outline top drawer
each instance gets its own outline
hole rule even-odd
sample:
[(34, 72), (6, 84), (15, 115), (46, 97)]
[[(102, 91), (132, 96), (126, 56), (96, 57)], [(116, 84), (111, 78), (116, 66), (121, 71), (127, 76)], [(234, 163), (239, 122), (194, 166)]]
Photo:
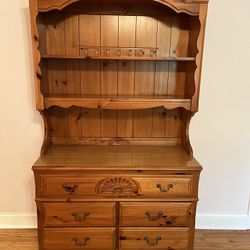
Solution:
[(108, 197), (139, 197), (139, 196), (164, 198), (171, 196), (192, 196), (196, 195), (198, 180), (194, 175), (168, 175), (164, 176), (154, 175), (145, 175), (123, 176), (115, 176), (93, 175), (88, 174), (88, 175), (73, 176), (67, 175), (41, 175), (41, 190), (37, 190), (40, 191), (41, 196), (68, 197), (83, 198), (96, 196), (97, 197), (103, 196)]

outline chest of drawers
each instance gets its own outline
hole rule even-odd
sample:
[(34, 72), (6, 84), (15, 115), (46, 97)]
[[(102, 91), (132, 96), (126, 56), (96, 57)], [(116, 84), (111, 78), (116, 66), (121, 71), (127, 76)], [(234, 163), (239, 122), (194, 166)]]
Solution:
[[(146, 163), (138, 167), (131, 162), (129, 166), (120, 158), (120, 167), (105, 163), (104, 158), (102, 166), (95, 166), (94, 160), (91, 161), (83, 156), (90, 147), (81, 147), (81, 161), (77, 157), (71, 160), (71, 164), (61, 164), (66, 161), (67, 154), (53, 163), (53, 158), (59, 150), (66, 150), (70, 153), (73, 147), (56, 147), (38, 160), (33, 167), (36, 183), (36, 198), (38, 210), (40, 249), (45, 250), (97, 249), (129, 249), (133, 250), (148, 249), (191, 250), (193, 246), (193, 240), (199, 176), (201, 169), (200, 165), (186, 155), (185, 151), (180, 148), (179, 157), (181, 165), (175, 167), (171, 162), (171, 153), (167, 158)], [(153, 148), (140, 146), (140, 150), (147, 152), (153, 157), (158, 147)], [(133, 162), (143, 161), (140, 154), (133, 153)], [(117, 156), (117, 147), (110, 147), (111, 157)], [(96, 155), (102, 153), (102, 146), (94, 146)], [(126, 152), (127, 147), (120, 146), (119, 150)]]

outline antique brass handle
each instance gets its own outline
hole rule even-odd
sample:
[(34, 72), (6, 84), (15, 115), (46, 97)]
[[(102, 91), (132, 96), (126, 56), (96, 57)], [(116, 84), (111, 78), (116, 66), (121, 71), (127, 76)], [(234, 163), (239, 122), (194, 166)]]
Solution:
[(72, 241), (74, 241), (76, 246), (81, 247), (86, 246), (88, 240), (89, 241), (91, 238), (87, 236), (88, 237), (86, 237), (83, 239), (82, 240), (76, 237), (74, 237), (73, 236)]
[(68, 186), (70, 185), (63, 183), (65, 184), (62, 184), (63, 189), (67, 192), (72, 194), (76, 191), (79, 186), (79, 184), (75, 184), (72, 186)]
[(169, 184), (167, 187), (167, 188), (162, 187), (162, 185), (161, 184), (157, 184), (156, 188), (157, 187), (161, 192), (168, 192), (173, 188), (173, 184)]
[(160, 211), (157, 215), (153, 216), (155, 215), (150, 215), (152, 214), (148, 211), (146, 211), (145, 215), (147, 216), (149, 221), (156, 221), (162, 219), (164, 215), (162, 211)]
[(82, 222), (86, 220), (86, 218), (91, 214), (88, 212), (82, 213), (72, 212), (71, 216), (72, 215), (73, 216), (75, 221), (78, 222)]
[(154, 246), (158, 245), (158, 242), (162, 239), (160, 238), (162, 237), (158, 236), (154, 239), (150, 239), (147, 235), (146, 237), (145, 235), (144, 240), (148, 242), (146, 243), (150, 246)]

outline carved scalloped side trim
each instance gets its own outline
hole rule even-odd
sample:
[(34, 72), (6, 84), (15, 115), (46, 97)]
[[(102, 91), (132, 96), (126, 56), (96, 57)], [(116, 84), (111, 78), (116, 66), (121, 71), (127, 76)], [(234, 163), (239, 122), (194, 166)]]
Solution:
[(207, 9), (207, 5), (201, 5), (201, 9), (199, 18), (200, 24), (200, 31), (198, 36), (197, 43), (196, 47), (198, 52), (196, 56), (195, 65), (196, 63), (196, 69), (194, 74), (195, 88), (195, 93), (192, 99), (191, 108), (192, 111), (197, 111), (198, 109), (199, 93), (201, 77), (202, 59), (203, 55), (204, 39), (205, 29), (206, 19)]
[(169, 7), (170, 8), (174, 11), (179, 14), (180, 13), (185, 13), (189, 15), (195, 16), (199, 15), (199, 5), (197, 4), (187, 4), (180, 0), (152, 0), (154, 1), (162, 4)]
[[(199, 13), (199, 4), (187, 4), (180, 0), (153, 0), (151, 1), (157, 2), (169, 7), (170, 8), (177, 13), (185, 13), (191, 15), (198, 15)], [(52, 10), (61, 10), (73, 3), (80, 1), (81, 0), (53, 0), (48, 3), (43, 3), (41, 0), (38, 4), (38, 7), (39, 11), (44, 12), (46, 12)]]
[(50, 130), (48, 114), (47, 115), (47, 110), (42, 110), (44, 111), (39, 111), (43, 119), (44, 123), (44, 139), (43, 144), (41, 150), (41, 155), (44, 155), (46, 152), (51, 142), (50, 143), (49, 136)]
[(32, 41), (33, 53), (33, 59), (34, 71), (35, 86), (36, 102), (36, 106), (37, 110), (43, 110), (44, 106), (43, 97), (41, 93), (40, 87), (41, 81), (40, 83), (40, 78), (42, 74), (41, 69), (39, 65), (41, 60), (41, 55), (39, 49), (39, 33), (37, 27), (37, 22), (36, 24), (38, 13), (37, 2), (35, 1), (30, 0), (30, 16)]

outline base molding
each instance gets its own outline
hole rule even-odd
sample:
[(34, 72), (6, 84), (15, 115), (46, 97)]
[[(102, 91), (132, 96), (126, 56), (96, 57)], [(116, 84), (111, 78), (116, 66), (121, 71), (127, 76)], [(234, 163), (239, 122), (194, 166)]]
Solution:
[[(250, 216), (246, 215), (227, 215), (205, 214), (197, 214), (196, 221), (196, 229), (201, 229), (236, 230), (245, 230), (250, 229)], [(6, 213), (0, 213), (0, 229), (30, 229), (37, 228), (37, 219), (36, 214), (18, 213), (12, 213), (14, 214)]]
[(18, 213), (12, 213), (14, 214), (6, 213), (0, 213), (0, 229), (30, 229), (37, 228), (37, 219), (36, 214)]
[(196, 221), (196, 229), (207, 229), (228, 230), (245, 230), (250, 229), (250, 216), (246, 215), (227, 215), (207, 214), (197, 214)]

